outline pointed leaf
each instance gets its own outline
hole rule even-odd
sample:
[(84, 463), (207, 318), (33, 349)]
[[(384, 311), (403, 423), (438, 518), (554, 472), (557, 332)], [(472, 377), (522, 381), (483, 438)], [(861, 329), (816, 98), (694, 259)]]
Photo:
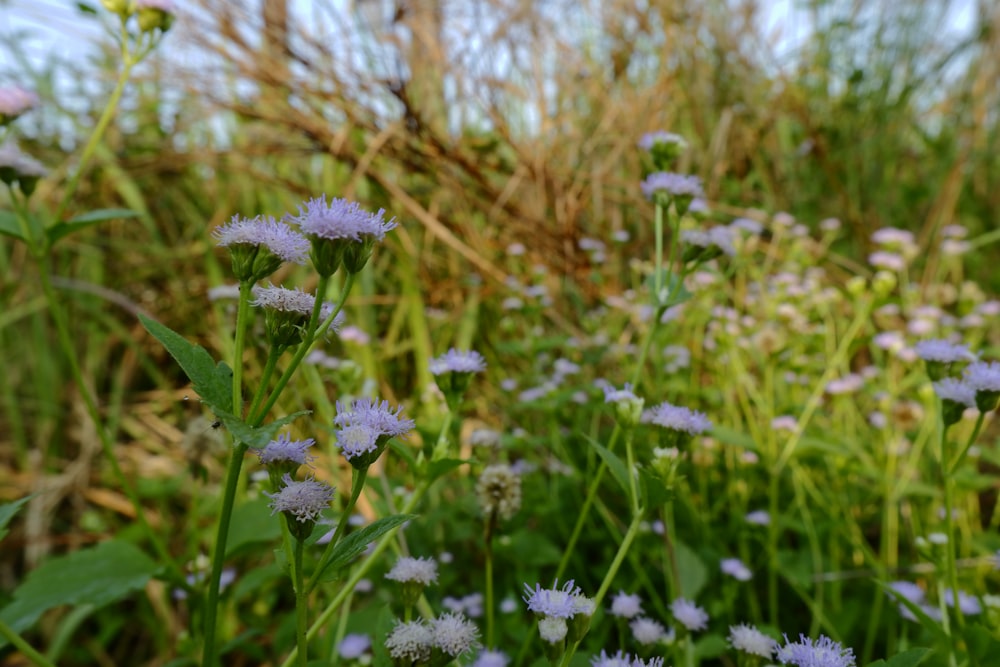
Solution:
[(0, 505), (0, 541), (8, 534), (7, 525), (20, 509), (23, 506), (34, 496), (30, 495), (24, 498), (8, 503)]
[(205, 403), (221, 418), (226, 415), (232, 417), (232, 371), (223, 361), (216, 365), (210, 354), (202, 347), (192, 343), (167, 327), (143, 315), (138, 315), (142, 324), (167, 350), (171, 354), (194, 385), (194, 389)]
[(885, 667), (915, 667), (924, 661), (931, 653), (931, 649), (925, 648), (913, 648), (899, 654), (888, 660)]
[(53, 245), (62, 238), (70, 234), (106, 220), (115, 219), (138, 217), (138, 213), (129, 209), (115, 208), (117, 209), (100, 209), (76, 216), (66, 221), (59, 222), (46, 229), (46, 234), (49, 244)]
[(708, 581), (708, 570), (698, 555), (684, 543), (678, 540), (674, 546), (677, 565), (680, 577), (680, 588), (682, 596), (692, 600), (697, 599), (699, 593)]
[(9, 211), (0, 211), (0, 234), (12, 237), (24, 241), (26, 240), (23, 235), (19, 224), (16, 215)]
[(623, 461), (616, 455), (595, 440), (585, 436), (595, 450), (599, 454), (603, 461), (608, 467), (615, 479), (621, 487), (626, 498), (630, 497), (630, 487), (627, 467)]
[[(347, 565), (365, 551), (369, 543), (373, 542), (386, 533), (394, 529), (417, 516), (412, 514), (394, 515), (380, 519), (369, 525), (344, 537), (335, 547), (328, 562), (322, 567), (324, 582), (334, 579), (337, 571)], [(328, 571), (333, 572), (334, 576), (327, 575)]]
[(236, 441), (242, 442), (254, 448), (260, 449), (265, 447), (270, 441), (275, 439), (277, 432), (284, 426), (290, 423), (299, 417), (312, 412), (307, 410), (294, 413), (281, 418), (267, 424), (256, 427), (250, 425), (229, 413), (216, 413)]
[[(134, 591), (141, 590), (158, 569), (157, 564), (131, 543), (114, 540), (93, 547), (50, 559), (30, 573), (13, 594), (14, 600), (0, 612), (0, 618), (17, 633), (31, 627), (43, 613), (57, 606), (86, 604), (99, 607), (122, 599)], [(0, 638), (0, 645), (6, 642)]]
[(433, 481), (446, 474), (452, 470), (467, 462), (467, 461), (459, 459), (441, 459), (436, 461), (432, 461), (427, 467), (428, 481)]

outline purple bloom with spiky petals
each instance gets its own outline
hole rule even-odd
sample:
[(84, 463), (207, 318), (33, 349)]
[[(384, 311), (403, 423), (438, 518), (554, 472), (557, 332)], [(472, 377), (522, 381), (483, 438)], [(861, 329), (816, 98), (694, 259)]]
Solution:
[(663, 657), (655, 657), (644, 660), (637, 656), (633, 656), (620, 650), (613, 655), (608, 655), (603, 649), (600, 655), (592, 657), (591, 662), (592, 667), (663, 667), (664, 661)]
[(332, 240), (345, 239), (360, 241), (367, 237), (381, 241), (386, 233), (396, 227), (395, 219), (384, 220), (385, 210), (381, 208), (377, 213), (372, 213), (362, 208), (358, 203), (339, 198), (332, 198), (328, 204), (324, 195), (310, 200), (299, 208), (299, 216), (289, 216), (290, 220), (298, 224), (304, 234)]
[(704, 432), (712, 428), (712, 423), (703, 413), (691, 410), (687, 408), (672, 405), (668, 401), (643, 411), (641, 422), (650, 423), (675, 431), (696, 435)]
[(648, 175), (640, 185), (641, 190), (646, 198), (652, 200), (659, 193), (677, 197), (704, 197), (701, 181), (698, 177), (690, 175), (684, 175), (671, 172), (655, 172)]
[(270, 441), (264, 448), (255, 450), (258, 456), (260, 463), (266, 465), (274, 463), (289, 462), (301, 465), (307, 465), (316, 458), (308, 453), (308, 449), (315, 444), (315, 440), (311, 438), (299, 441), (293, 441), (288, 434), (280, 434), (277, 439)]
[(224, 247), (239, 245), (262, 246), (284, 261), (300, 264), (306, 263), (309, 246), (308, 241), (288, 225), (268, 216), (249, 219), (237, 215), (232, 218), (230, 222), (213, 230), (213, 235), (217, 240), (217, 246)]
[(394, 410), (387, 401), (379, 401), (367, 398), (354, 400), (349, 407), (339, 401), (336, 405), (338, 413), (334, 419), (334, 424), (343, 428), (354, 425), (364, 425), (376, 433), (378, 438), (386, 440), (392, 437), (402, 437), (415, 427), (414, 420), (402, 418), (402, 408), (397, 406)]
[(533, 590), (526, 582), (524, 586), (527, 596), (523, 598), (527, 605), (528, 610), (544, 616), (565, 619), (574, 617), (578, 610), (575, 596), (583, 595), (581, 589), (575, 585), (574, 580), (568, 580), (561, 589), (556, 587), (558, 583), (551, 589), (543, 589), (539, 583)]
[(448, 352), (432, 360), (429, 365), (430, 372), (434, 375), (440, 375), (451, 372), (458, 373), (477, 373), (486, 370), (486, 362), (482, 355), (476, 351), (460, 351), (452, 347)]
[(930, 339), (920, 341), (914, 346), (914, 350), (922, 360), (943, 363), (950, 363), (962, 361), (974, 361), (976, 357), (965, 344), (955, 343), (942, 339)]
[(630, 619), (642, 613), (641, 597), (637, 594), (628, 594), (623, 591), (619, 591), (612, 599), (610, 613), (614, 616), (622, 618)]
[(374, 451), (378, 449), (379, 432), (368, 425), (362, 423), (348, 425), (337, 431), (336, 436), (337, 443), (346, 459), (350, 460), (354, 458)]
[(334, 491), (333, 487), (325, 483), (311, 478), (303, 481), (296, 481), (292, 479), (291, 475), (287, 473), (281, 478), (285, 485), (276, 493), (264, 493), (273, 500), (269, 504), (273, 514), (277, 512), (283, 512), (293, 515), (298, 522), (304, 523), (316, 521), (322, 511), (329, 507)]
[(856, 663), (853, 649), (847, 648), (827, 637), (821, 635), (819, 639), (815, 641), (801, 634), (798, 642), (792, 642), (784, 635), (786, 645), (779, 648), (776, 657), (783, 664), (790, 664), (800, 667), (855, 667)]
[(969, 383), (960, 379), (952, 377), (947, 377), (939, 381), (932, 383), (935, 392), (942, 400), (946, 400), (970, 407), (975, 407), (976, 389)]
[(709, 617), (705, 610), (697, 605), (693, 602), (684, 598), (677, 598), (671, 604), (671, 611), (675, 619), (690, 631), (700, 631), (707, 628)]
[(965, 380), (975, 391), (1000, 392), (1000, 362), (994, 361), (992, 362), (977, 362), (970, 365), (965, 369)]

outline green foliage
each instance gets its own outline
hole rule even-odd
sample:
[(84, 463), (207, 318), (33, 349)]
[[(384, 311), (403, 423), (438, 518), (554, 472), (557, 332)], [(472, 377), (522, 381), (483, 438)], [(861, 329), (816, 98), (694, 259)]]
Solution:
[(0, 504), (0, 541), (9, 533), (8, 525), (21, 508), (30, 501), (32, 496), (27, 497), (8, 503)]

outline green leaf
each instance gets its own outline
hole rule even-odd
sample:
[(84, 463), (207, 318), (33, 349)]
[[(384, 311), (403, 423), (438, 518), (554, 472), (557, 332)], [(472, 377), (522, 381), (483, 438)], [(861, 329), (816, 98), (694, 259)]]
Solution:
[(648, 508), (660, 507), (670, 500), (672, 494), (666, 487), (658, 475), (645, 468), (639, 469), (639, 477), (641, 494), (640, 502), (643, 508)]
[(898, 654), (886, 662), (886, 667), (915, 667), (925, 660), (931, 653), (931, 649), (925, 648), (913, 648)]
[[(661, 269), (661, 274), (662, 278), (661, 287), (665, 294), (672, 295), (664, 305), (670, 307), (683, 303), (691, 299), (694, 295), (683, 284), (680, 280), (679, 276), (666, 269)], [(654, 305), (658, 299), (657, 295), (652, 294), (656, 283), (656, 271), (654, 270), (647, 277), (645, 282), (648, 290), (653, 297)]]
[(389, 446), (393, 452), (405, 461), (411, 470), (415, 470), (417, 466), (417, 462), (415, 457), (411, 451), (409, 446), (402, 442), (396, 439), (389, 440)]
[(26, 240), (23, 235), (19, 224), (16, 215), (9, 211), (0, 211), (0, 234), (6, 235), (24, 241)]
[(258, 449), (265, 447), (275, 436), (281, 428), (303, 415), (310, 414), (311, 411), (305, 410), (291, 414), (259, 427), (253, 427), (242, 420), (229, 413), (217, 413), (218, 417), (236, 440)]
[(271, 511), (268, 507), (268, 501), (266, 497), (262, 497), (247, 502), (235, 508), (232, 515), (229, 538), (227, 544), (227, 556), (231, 556), (242, 548), (249, 545), (277, 541), (281, 535), (280, 519), (276, 516), (271, 518)]
[(432, 482), (463, 464), (468, 462), (460, 459), (441, 459), (436, 461), (432, 461), (427, 467), (428, 482)]
[[(417, 515), (411, 514), (395, 515), (380, 519), (365, 527), (349, 534), (340, 541), (333, 550), (329, 560), (322, 568), (322, 572), (331, 571), (335, 572), (348, 564), (364, 552), (369, 544), (388, 532), (396, 528)], [(332, 580), (328, 577), (325, 581)]]
[[(50, 559), (31, 572), (13, 594), (13, 601), (0, 612), (0, 618), (16, 632), (21, 632), (33, 625), (47, 610), (63, 605), (90, 605), (100, 607), (122, 599), (134, 591), (141, 590), (158, 569), (157, 565), (133, 544), (112, 540), (97, 546)], [(6, 642), (0, 638), (0, 645)]]
[(45, 230), (49, 245), (53, 245), (62, 238), (70, 234), (106, 220), (138, 217), (138, 213), (129, 209), (116, 208), (112, 209), (100, 209), (76, 216), (66, 221), (56, 223)]
[(1000, 642), (991, 634), (989, 630), (977, 624), (968, 626), (965, 631), (965, 636), (970, 655), (976, 658), (975, 662), (985, 665), (991, 663), (993, 659), (1000, 655)]
[(726, 653), (729, 649), (729, 645), (726, 639), (717, 634), (710, 634), (701, 638), (695, 642), (694, 649), (695, 659), (700, 660), (714, 658)]
[(0, 505), (0, 541), (9, 533), (6, 527), (22, 506), (23, 506), (34, 496), (30, 495), (22, 499)]
[(689, 547), (684, 543), (678, 540), (674, 547), (680, 581), (681, 596), (692, 600), (697, 599), (699, 593), (706, 584), (708, 579), (708, 571), (699, 556)]
[(600, 456), (611, 472), (613, 476), (621, 487), (626, 498), (630, 497), (630, 487), (627, 468), (624, 462), (616, 455), (599, 443), (586, 435), (585, 437)]
[[(375, 626), (375, 637), (387, 637), (394, 627), (395, 619), (388, 604), (380, 610)], [(383, 641), (374, 641), (372, 647), (374, 658), (373, 667), (392, 667), (393, 662), (385, 646)]]
[(935, 638), (935, 643), (946, 645), (950, 644), (951, 640), (949, 636), (944, 631), (938, 622), (927, 615), (922, 609), (893, 588), (876, 580), (876, 584), (882, 588), (888, 595), (894, 599), (901, 605), (908, 609), (918, 620), (923, 627)]
[(156, 338), (174, 358), (194, 385), (194, 389), (201, 398), (220, 419), (224, 417), (236, 418), (232, 416), (232, 370), (221, 361), (217, 366), (210, 354), (202, 347), (192, 343), (162, 324), (140, 314), (139, 319), (148, 332)]

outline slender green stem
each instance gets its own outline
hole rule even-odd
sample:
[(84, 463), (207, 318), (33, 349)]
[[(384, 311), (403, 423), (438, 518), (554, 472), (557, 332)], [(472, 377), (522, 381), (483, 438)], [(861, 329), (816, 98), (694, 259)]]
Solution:
[(232, 403), (232, 413), (238, 417), (242, 417), (242, 400), (243, 354), (249, 322), (249, 303), (253, 286), (252, 282), (241, 282), (239, 286), (239, 296), (235, 336), (235, 346), (233, 360)]
[(248, 413), (252, 414), (256, 411), (264, 397), (268, 385), (276, 367), (277, 361), (283, 353), (285, 348), (271, 347), (268, 352), (268, 354), (257, 389), (251, 401)]
[(941, 472), (944, 491), (945, 528), (947, 539), (947, 543), (945, 547), (946, 561), (946, 576), (950, 587), (954, 610), (956, 615), (958, 630), (961, 631), (964, 627), (965, 621), (963, 612), (959, 603), (959, 593), (956, 560), (956, 551), (955, 530), (953, 514), (954, 502), (954, 482), (948, 463), (949, 457), (947, 449), (947, 429), (941, 428)]
[(495, 628), (494, 601), (494, 586), (492, 537), (497, 520), (497, 515), (494, 510), (489, 517), (486, 531), (485, 548), (485, 597), (487, 628), (486, 637), (486, 647), (490, 649), (494, 648)]
[(328, 543), (309, 582), (306, 590), (311, 593), (319, 583), (319, 579), (334, 548), (343, 536), (350, 516), (364, 486), (367, 475), (368, 467), (360, 470), (352, 468), (352, 483), (350, 499), (342, 511), (338, 523), (331, 539)]
[[(399, 529), (398, 525), (381, 536), (372, 551), (358, 566), (353, 573), (344, 583), (338, 592), (309, 628), (306, 638), (311, 639), (323, 628), (328, 624), (330, 619), (349, 596), (359, 581), (364, 578), (372, 566), (379, 560), (379, 556), (385, 551), (392, 542)], [(409, 514), (415, 509), (432, 484), (425, 482), (418, 487), (400, 512), (404, 514)], [(297, 656), (297, 648), (286, 658), (280, 667), (291, 667)]]
[(948, 467), (947, 474), (949, 477), (953, 476), (965, 459), (971, 447), (977, 439), (985, 420), (985, 413), (980, 412), (978, 416), (972, 432), (966, 443), (959, 453)]
[(626, 431), (625, 441), (626, 449), (626, 462), (629, 481), (629, 488), (633, 515), (639, 513), (639, 496), (636, 481), (636, 475), (635, 460), (633, 448), (633, 429), (629, 427)]
[[(584, 502), (579, 511), (575, 525), (564, 551), (555, 575), (555, 581), (563, 576), (576, 543), (579, 538), (594, 501), (607, 466), (602, 460), (588, 487)], [(609, 441), (608, 450), (612, 452), (621, 430), (616, 424)]]
[(671, 498), (664, 504), (664, 555), (667, 560), (667, 565), (664, 569), (667, 587), (668, 599), (672, 600), (680, 595), (680, 579), (675, 546), (673, 537), (675, 530), (675, 526), (673, 506), (674, 502)]
[(298, 662), (300, 667), (307, 667), (308, 661), (307, 657), (308, 607), (308, 595), (303, 574), (303, 558), (304, 542), (300, 539), (295, 539), (294, 558), (294, 569), (296, 601), (297, 631), (296, 629)]
[(655, 209), (654, 227), (655, 239), (655, 270), (654, 279), (653, 302), (658, 305), (655, 310), (659, 310), (660, 306), (663, 302), (661, 294), (663, 287), (663, 206), (659, 203), (657, 203)]
[(54, 663), (50, 662), (46, 657), (35, 649), (22, 638), (0, 618), (0, 636), (5, 639), (26, 658), (39, 667), (55, 667)]
[(217, 663), (217, 652), (215, 643), (221, 572), (225, 561), (226, 545), (240, 472), (248, 445), (244, 443), (237, 443), (233, 449), (230, 461), (228, 466), (222, 506), (220, 513), (216, 542), (213, 555), (208, 594), (205, 603), (205, 643), (203, 649), (203, 667), (214, 667)]

